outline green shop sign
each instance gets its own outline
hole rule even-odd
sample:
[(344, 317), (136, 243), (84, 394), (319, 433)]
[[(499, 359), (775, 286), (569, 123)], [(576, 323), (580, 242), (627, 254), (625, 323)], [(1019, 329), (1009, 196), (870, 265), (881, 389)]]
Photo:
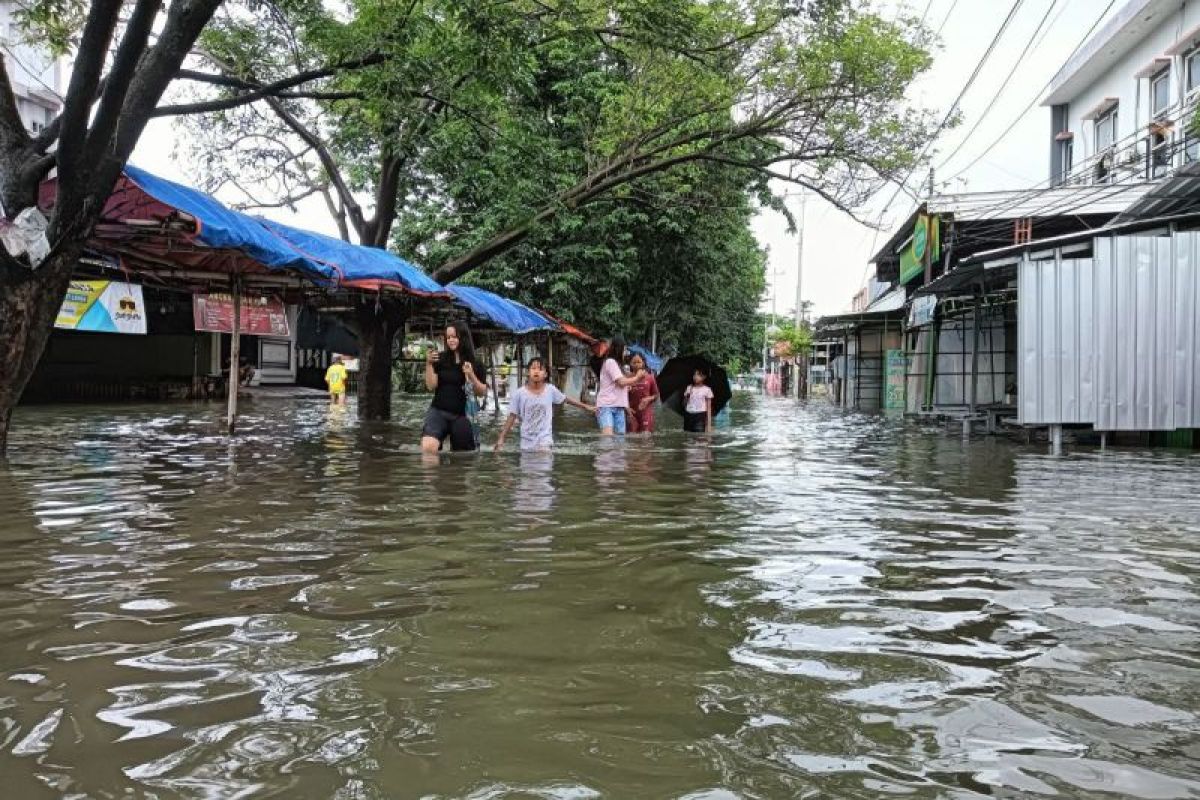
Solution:
[(914, 278), (924, 274), (926, 256), (932, 261), (940, 258), (940, 224), (937, 218), (924, 215), (918, 215), (911, 240), (900, 253), (900, 284), (906, 284)]

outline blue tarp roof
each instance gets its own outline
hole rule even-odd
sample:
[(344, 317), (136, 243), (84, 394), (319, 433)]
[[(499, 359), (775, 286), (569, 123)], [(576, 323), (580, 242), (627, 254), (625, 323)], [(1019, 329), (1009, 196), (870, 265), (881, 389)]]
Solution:
[(342, 281), (348, 283), (382, 281), (401, 285), (413, 291), (432, 294), (445, 293), (445, 289), (417, 266), (386, 250), (351, 244), (336, 238), (296, 228), (269, 220), (259, 219), (262, 225), (302, 253), (319, 261), (335, 265), (340, 272)]
[(296, 270), (308, 278), (332, 282), (386, 282), (422, 293), (443, 293), (444, 289), (416, 266), (385, 250), (355, 245), (342, 240), (234, 211), (203, 192), (157, 176), (131, 165), (126, 165), (125, 175), (144, 192), (160, 202), (193, 216), (200, 223), (196, 240), (206, 246), (240, 251), (270, 270)]
[(631, 354), (635, 353), (642, 356), (645, 361), (648, 368), (653, 372), (657, 374), (661, 371), (665, 363), (663, 358), (655, 354), (647, 348), (635, 343), (629, 343), (626, 348)]
[(126, 165), (124, 174), (144, 192), (160, 202), (192, 216), (198, 221), (199, 231), (195, 240), (209, 247), (241, 251), (270, 270), (298, 270), (307, 277), (335, 281), (339, 275), (331, 265), (308, 258), (267, 230), (256, 218), (230, 209), (205, 193), (159, 177), (132, 165)]
[(555, 331), (560, 330), (559, 326), (539, 313), (520, 303), (510, 300), (478, 287), (454, 284), (445, 287), (458, 302), (475, 314), (513, 333), (526, 333), (534, 331)]

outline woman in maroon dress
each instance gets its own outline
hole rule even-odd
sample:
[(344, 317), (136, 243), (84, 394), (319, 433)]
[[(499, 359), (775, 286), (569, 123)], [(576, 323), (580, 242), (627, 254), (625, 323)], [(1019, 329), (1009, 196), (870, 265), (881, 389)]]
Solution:
[(642, 432), (653, 433), (655, 426), (655, 405), (660, 399), (658, 387), (653, 373), (648, 369), (644, 357), (635, 353), (630, 360), (631, 372), (636, 375), (642, 369), (644, 377), (629, 387), (629, 432)]

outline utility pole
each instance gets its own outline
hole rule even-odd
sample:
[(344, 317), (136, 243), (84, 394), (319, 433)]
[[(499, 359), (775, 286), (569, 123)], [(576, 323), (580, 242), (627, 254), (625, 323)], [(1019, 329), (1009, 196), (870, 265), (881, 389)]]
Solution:
[(797, 274), (796, 297), (795, 316), (794, 323), (797, 330), (799, 329), (803, 320), (802, 282), (803, 266), (803, 255), (806, 195), (802, 190), (799, 194), (800, 200), (799, 225), (797, 231)]
[[(804, 321), (802, 281), (803, 275), (803, 250), (805, 226), (806, 194), (802, 189), (799, 194), (800, 199), (799, 222), (797, 232), (797, 265), (796, 288), (794, 323), (795, 330), (799, 332)], [(793, 381), (795, 396), (799, 399), (806, 395), (808, 353), (793, 352), (795, 373)]]

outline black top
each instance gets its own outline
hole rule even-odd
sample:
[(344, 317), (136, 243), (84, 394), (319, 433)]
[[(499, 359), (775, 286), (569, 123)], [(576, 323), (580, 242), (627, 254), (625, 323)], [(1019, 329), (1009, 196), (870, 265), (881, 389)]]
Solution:
[[(469, 387), (460, 363), (455, 361), (452, 353), (442, 352), (438, 361), (434, 366), (437, 382), (431, 406), (451, 414), (462, 415), (466, 410), (467, 391), (474, 391)], [(486, 384), (487, 374), (485, 369), (477, 360), (472, 363), (476, 377)]]

